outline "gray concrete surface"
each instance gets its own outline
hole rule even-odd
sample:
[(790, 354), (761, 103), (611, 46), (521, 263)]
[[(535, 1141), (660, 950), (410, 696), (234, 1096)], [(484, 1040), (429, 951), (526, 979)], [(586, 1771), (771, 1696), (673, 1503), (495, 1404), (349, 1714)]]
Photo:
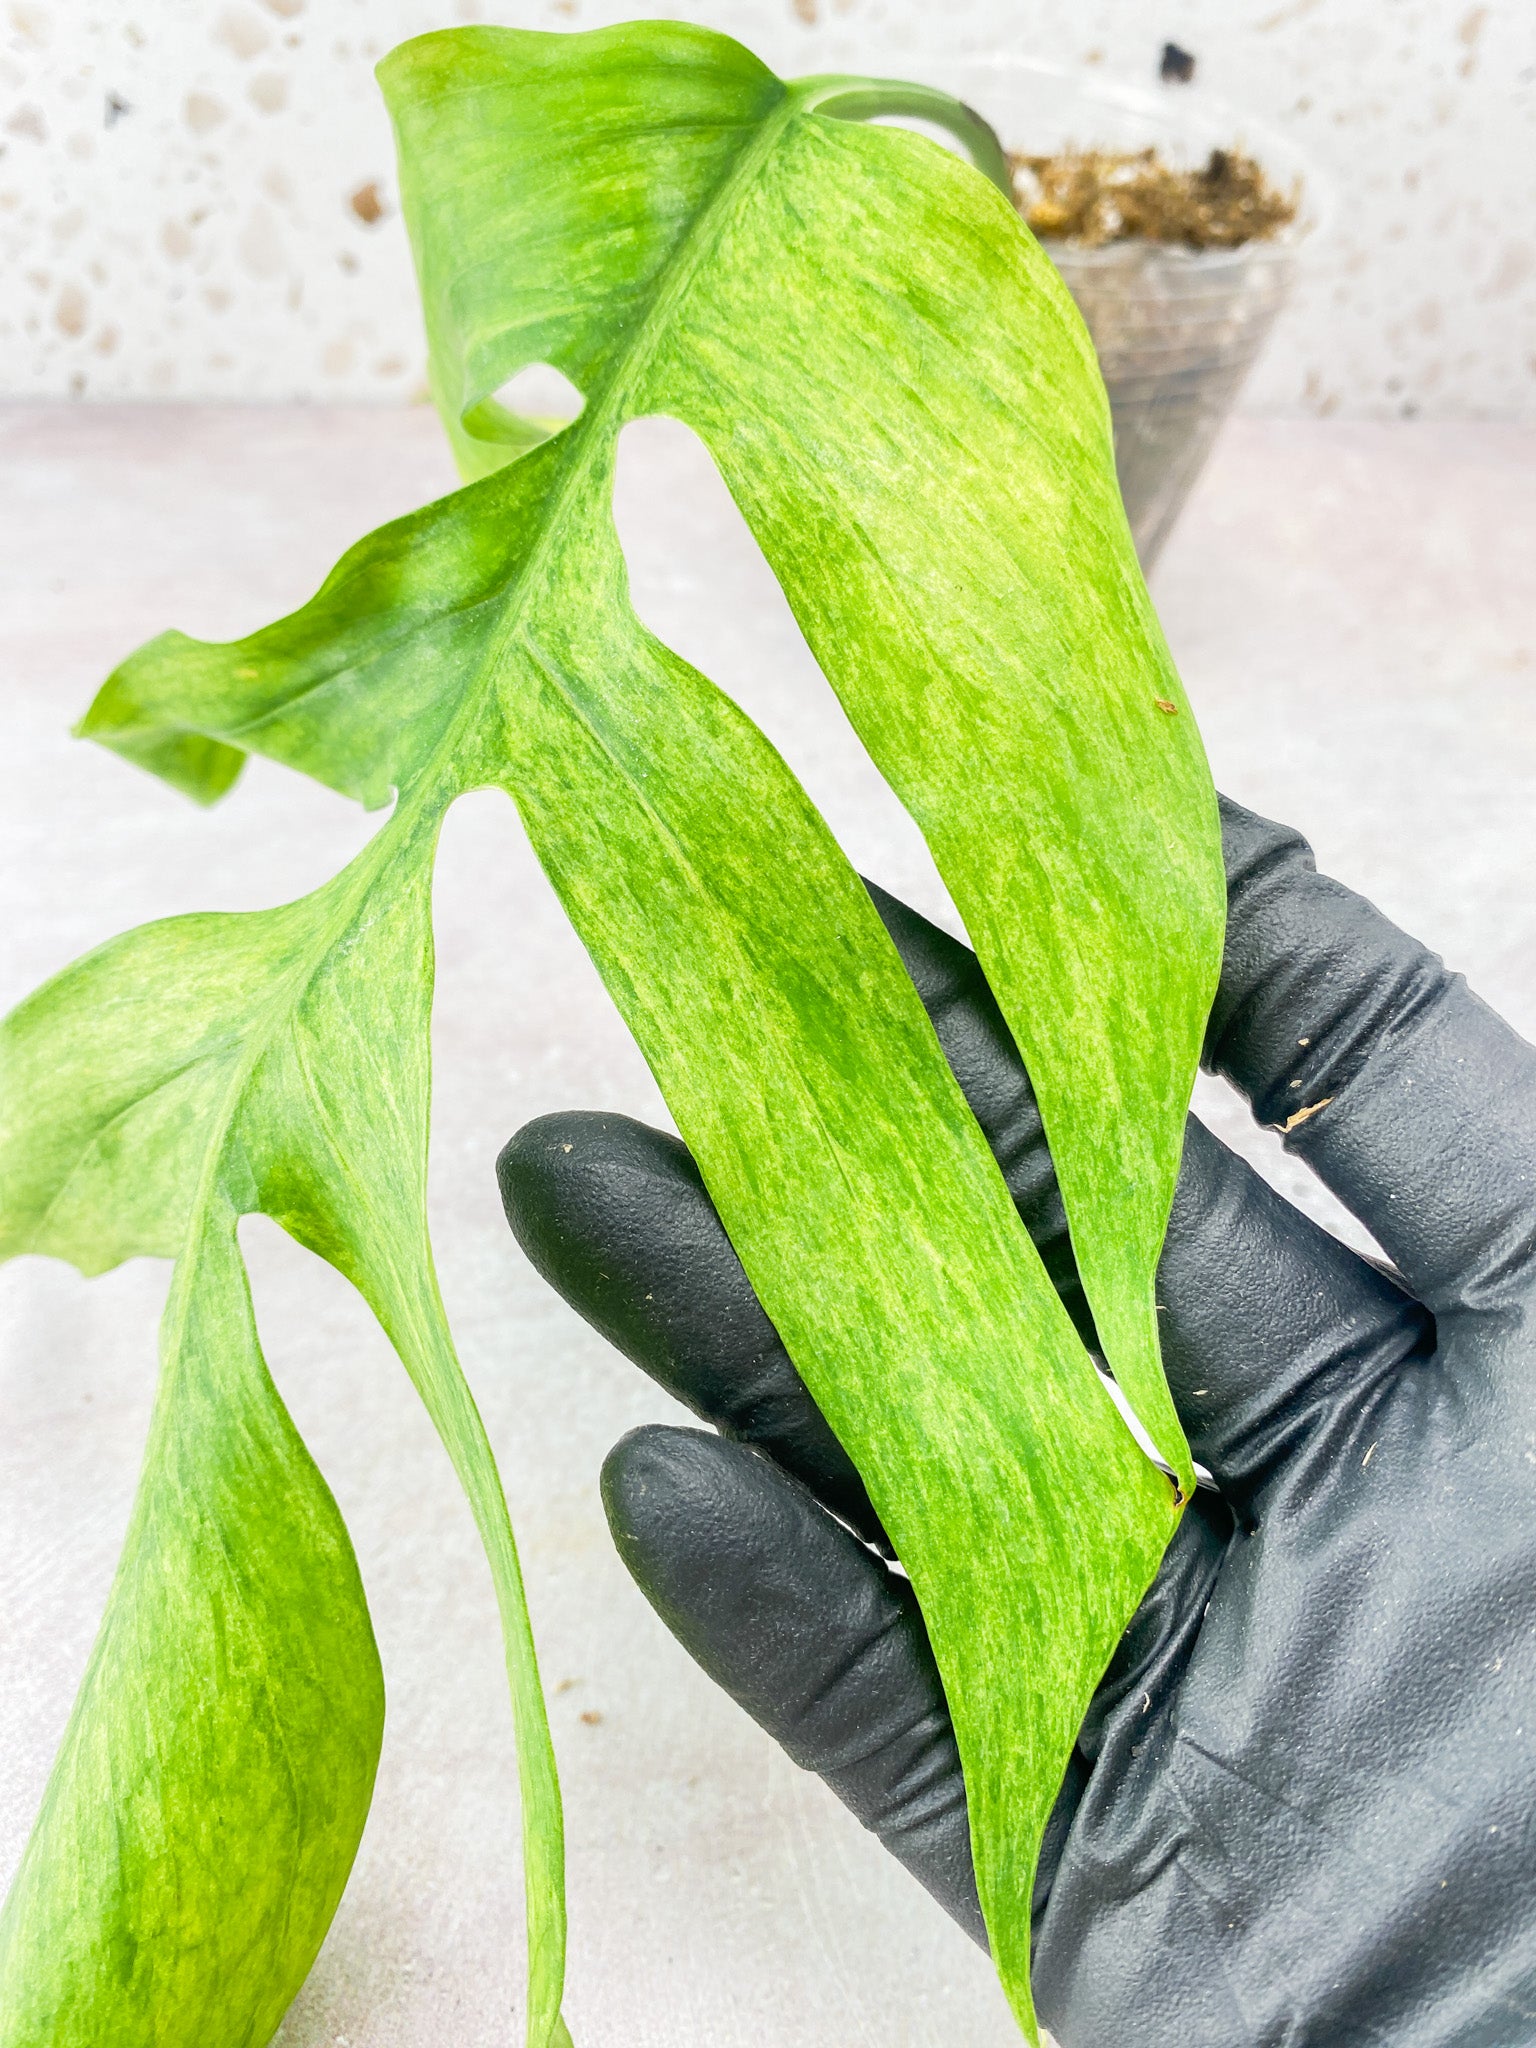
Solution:
[[(670, 1408), (543, 1291), (503, 1231), (490, 1168), (498, 1143), (524, 1117), (573, 1102), (660, 1116), (654, 1087), (549, 898), (506, 804), (488, 795), (463, 803), (447, 824), (440, 865), (434, 1221), (446, 1296), (504, 1468), (522, 1539), (568, 1797), (573, 1933), (569, 2012), (579, 2047), (1000, 2048), (1015, 2036), (986, 1964), (826, 1796), (711, 1692), (635, 1595), (607, 1545), (594, 1483), (602, 1453), (622, 1429)], [(1228, 434), (1160, 568), (1156, 594), (1225, 788), (1312, 833), (1322, 861), (1441, 948), (1526, 1033), (1536, 1032), (1536, 601), (1536, 434), (1509, 428), (1239, 421)], [(260, 762), (223, 808), (205, 815), (67, 731), (113, 660), (163, 625), (229, 637), (302, 600), (347, 541), (452, 481), (426, 413), (66, 408), (0, 411), (0, 768), (0, 1006), (122, 927), (174, 911), (275, 903), (320, 882), (371, 828), (340, 800)], [(392, 1710), (373, 1818), (333, 1934), (280, 2036), (286, 2048), (479, 2048), (516, 2039), (520, 1946), (514, 1775), (490, 1590), (465, 1509), (402, 1375), (345, 1284), (260, 1221), (245, 1226), (263, 1335), (278, 1379), (353, 1528), (381, 1640)], [(0, 1882), (15, 1865), (88, 1650), (125, 1522), (147, 1413), (164, 1268), (142, 1260), (94, 1282), (30, 1258), (0, 1272)], [(629, 431), (620, 484), (620, 513), (641, 612), (762, 719), (867, 871), (948, 916), (924, 851), (858, 752), (702, 453), (680, 429), (651, 421)], [(1201, 1088), (1201, 1109), (1316, 1212), (1359, 1235), (1218, 1089)]]

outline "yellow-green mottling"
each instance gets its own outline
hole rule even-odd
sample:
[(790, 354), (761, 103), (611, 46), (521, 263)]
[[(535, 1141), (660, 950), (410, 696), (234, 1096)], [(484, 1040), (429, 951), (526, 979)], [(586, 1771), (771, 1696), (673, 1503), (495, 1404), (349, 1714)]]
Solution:
[[(923, 829), (1029, 1062), (1106, 1356), (1155, 1441), (1188, 1486), (1189, 1455), (1160, 1373), (1152, 1285), (1223, 928), (1215, 802), (1199, 741), (1137, 570), (1115, 488), (1106, 407), (1087, 340), (1058, 278), (995, 186), (925, 138), (834, 117), (880, 104), (862, 81), (780, 82), (735, 42), (672, 23), (576, 35), (468, 28), (409, 42), (382, 66), (428, 321), (434, 390), (469, 484), (358, 544), (301, 612), (229, 646), (162, 634), (107, 680), (81, 729), (205, 802), (260, 751), (392, 815), (352, 865), (310, 898), (265, 913), (184, 918), (126, 935), (64, 972), (3, 1026), (5, 1249), (55, 1252), (91, 1272), (143, 1251), (176, 1258), (155, 1423), (133, 1527), (100, 1641), (0, 1934), (0, 2045), (11, 2048), (264, 2043), (311, 1962), (350, 1866), (369, 1798), (382, 1703), (367, 1616), (343, 1529), (260, 1364), (233, 1221), (260, 1209), (352, 1278), (387, 1329), (453, 1454), (486, 1543), (501, 1600), (523, 1779), (532, 2048), (563, 2043), (563, 1852), (554, 1766), (503, 1493), (445, 1327), (424, 1223), (432, 859), (442, 812), (466, 790), (502, 786), (659, 1081), (751, 1276), (806, 1380), (856, 1460), (923, 1603), (962, 1745), (980, 1891), (1001, 1977), (1030, 2038), (1029, 1903), (1036, 1849), (1085, 1705), (1176, 1524), (1176, 1491), (1133, 1444), (1056, 1298), (869, 899), (801, 788), (751, 721), (636, 621), (610, 510), (615, 441), (628, 419), (665, 411), (705, 440), (866, 746)], [(556, 434), (506, 413), (493, 394), (528, 361), (554, 362), (585, 395), (580, 418)]]

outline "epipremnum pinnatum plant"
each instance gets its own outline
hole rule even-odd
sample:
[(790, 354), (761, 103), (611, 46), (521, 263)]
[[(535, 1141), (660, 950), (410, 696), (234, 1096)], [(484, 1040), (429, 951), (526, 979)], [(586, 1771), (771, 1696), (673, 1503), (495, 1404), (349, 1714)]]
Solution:
[[(491, 1452), (446, 1329), (425, 1226), (432, 857), (444, 810), (463, 791), (502, 787), (668, 1099), (749, 1273), (806, 1381), (854, 1458), (921, 1600), (958, 1728), (982, 1900), (1001, 1977), (1030, 2038), (1028, 1911), (1036, 1849), (1086, 1703), (1176, 1524), (1180, 1490), (1135, 1446), (1058, 1301), (864, 888), (780, 757), (732, 701), (637, 622), (610, 508), (617, 435), (636, 416), (672, 414), (706, 442), (857, 731), (926, 836), (1033, 1075), (1105, 1357), (1185, 1491), (1193, 1473), (1160, 1368), (1152, 1286), (1221, 939), (1224, 895), (1214, 800), (1200, 743), (1135, 563), (1114, 481), (1107, 409), (1086, 335), (1056, 274), (993, 183), (925, 137), (849, 118), (893, 107), (968, 123), (937, 96), (845, 78), (782, 83), (732, 40), (673, 24), (564, 35), (468, 28), (409, 42), (382, 65), (427, 317), (434, 391), (469, 483), (357, 544), (302, 611), (227, 646), (162, 634), (109, 677), (81, 729), (204, 803), (223, 794), (254, 750), (391, 814), (358, 856), (314, 895), (261, 913), (182, 917), (123, 935), (60, 974), (4, 1024), (4, 1250), (54, 1253), (92, 1274), (143, 1252), (174, 1258), (154, 1425), (123, 1560), (34, 1834), (0, 1922), (0, 2041), (7, 2048), (241, 2048), (267, 2040), (317, 1952), (361, 1837), (380, 1738), (382, 1684), (347, 1534), (262, 1364), (234, 1226), (261, 1210), (354, 1281), (394, 1342), (459, 1470), (495, 1574), (519, 1741), (529, 1919), (529, 2043), (560, 2044), (565, 1939), (559, 1797), (512, 1532)], [(497, 406), (495, 391), (529, 361), (553, 362), (584, 394), (580, 417), (553, 433)]]

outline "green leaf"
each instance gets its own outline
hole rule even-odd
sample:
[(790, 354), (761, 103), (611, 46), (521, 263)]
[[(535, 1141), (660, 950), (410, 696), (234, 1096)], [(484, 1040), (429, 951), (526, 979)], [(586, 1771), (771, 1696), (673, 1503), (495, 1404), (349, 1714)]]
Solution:
[[(425, 1206), (431, 946), (428, 902), (436, 816), (403, 810), (332, 883), (303, 901), (264, 913), (186, 917), (143, 928), (96, 951), (35, 994), (0, 1027), (0, 1253), (49, 1252), (94, 1273), (138, 1252), (178, 1256), (166, 1323), (160, 1398), (137, 1511), (101, 1640), (3, 1926), (0, 2044), (205, 2043), (216, 2012), (219, 2041), (265, 2043), (305, 1975), (340, 1895), (364, 1823), (378, 1747), (383, 1698), (362, 1594), (337, 1513), (281, 1408), (255, 1346), (232, 1219), (262, 1210), (349, 1276), (371, 1304), (415, 1381), (469, 1497), (496, 1579), (517, 1728), (528, 1848), (532, 2041), (558, 2043), (564, 1931), (559, 1793), (510, 1521), (483, 1428), (452, 1351), (427, 1244)], [(219, 1732), (247, 1711), (271, 1726), (270, 1740), (244, 1746)], [(113, 1859), (108, 1846), (137, 1816), (146, 1846)], [(240, 1840), (212, 1855), (208, 1837), (222, 1811)], [(227, 1952), (240, 1925), (250, 1932), (237, 1979)], [(325, 1564), (321, 1534), (346, 1563)]]
[(383, 1682), (355, 1560), (335, 1504), (293, 1429), (261, 1358), (229, 1206), (213, 1200), (182, 1257), (165, 1315), (162, 1376), (139, 1495), (104, 1621), (23, 1863), (0, 1920), (0, 2044), (13, 2048), (201, 2048), (265, 2043), (309, 1969), (343, 1890), (368, 1810), (383, 1727)]
[[(1213, 789), (1198, 736), (1133, 555), (1115, 480), (1109, 414), (1088, 338), (1064, 285), (1003, 194), (919, 136), (824, 117), (816, 109), (912, 112), (912, 89), (831, 78), (782, 88), (732, 44), (673, 26), (561, 39), (488, 30), (425, 37), (392, 54), (381, 71), (400, 137), (403, 194), (421, 279), (436, 390), (457, 448), (469, 446), (479, 402), (527, 362), (546, 358), (595, 393), (622, 353), (623, 416), (668, 412), (700, 433), (774, 569), (814, 652), (876, 762), (922, 828), (1029, 1067), (1049, 1136), (1086, 1291), (1110, 1366), (1187, 1491), (1194, 1473), (1161, 1370), (1152, 1282), (1174, 1188), (1189, 1094), (1217, 970), (1225, 894)], [(656, 194), (688, 196), (696, 217), (687, 240)], [(592, 260), (621, 237), (623, 273)]]
[[(421, 1218), (428, 990), (427, 872), (442, 810), (464, 790), (501, 785), (654, 1071), (769, 1314), (863, 1475), (923, 1603), (962, 1746), (980, 1891), (1000, 1975), (1030, 2036), (1029, 1901), (1038, 1844), (1088, 1699), (1177, 1522), (1176, 1493), (1134, 1446), (1060, 1306), (870, 901), (785, 764), (737, 706), (638, 625), (610, 512), (616, 437), (629, 418), (665, 410), (703, 435), (870, 751), (923, 828), (986, 964), (1039, 1091), (1085, 1280), (1111, 1366), (1187, 1489), (1189, 1457), (1160, 1372), (1151, 1288), (1220, 941), (1224, 895), (1213, 797), (1201, 749), (1137, 571), (1114, 484), (1107, 413), (1086, 337), (1056, 276), (993, 185), (921, 137), (837, 118), (891, 103), (876, 81), (780, 82), (731, 41), (672, 23), (570, 36), (466, 29), (409, 43), (384, 65), (441, 404), (470, 486), (358, 544), (304, 610), (229, 647), (161, 635), (110, 678), (81, 728), (206, 801), (258, 750), (393, 814), (351, 868), (306, 903), (265, 914), (258, 961), (226, 994), (209, 968), (203, 1018), (144, 1025), (104, 1106), (139, 1099), (163, 1035), (168, 1106), (144, 1111), (157, 1155), (180, 1143), (243, 1174), (230, 1205), (265, 1208), (357, 1280), (402, 1351), (459, 1457), (499, 1574), (519, 1708), (533, 1969), (530, 2038), (555, 2040), (563, 1940), (556, 1799), (514, 1559), (442, 1327)], [(580, 418), (541, 441), (485, 410), (529, 361), (551, 361), (585, 394)], [(244, 1078), (221, 1124), (191, 1066), (188, 1036), (234, 1057)], [(119, 1204), (103, 1197), (70, 1238), (122, 1256)], [(39, 1125), (20, 1148), (24, 1178), (59, 1139)], [(79, 1050), (65, 1092), (102, 1058)]]

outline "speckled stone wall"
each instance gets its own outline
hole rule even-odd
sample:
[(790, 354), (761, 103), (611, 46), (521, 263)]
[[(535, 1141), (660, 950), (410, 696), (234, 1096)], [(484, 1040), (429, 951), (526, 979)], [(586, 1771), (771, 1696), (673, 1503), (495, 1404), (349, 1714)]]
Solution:
[(1536, 7), (1528, 0), (1128, 0), (680, 0), (658, 8), (636, 0), (41, 0), (8, 0), (0, 27), (0, 395), (104, 397), (404, 400), (420, 394), (422, 353), (385, 119), (370, 72), (379, 54), (406, 35), (468, 19), (571, 30), (642, 14), (671, 14), (731, 30), (785, 72), (854, 68), (918, 76), (956, 53), (1012, 48), (1151, 85), (1165, 38), (1197, 55), (1197, 82), (1287, 133), (1329, 176), (1339, 198), (1333, 232), (1310, 251), (1302, 285), (1246, 395), (1249, 407), (1367, 415), (1536, 415)]

